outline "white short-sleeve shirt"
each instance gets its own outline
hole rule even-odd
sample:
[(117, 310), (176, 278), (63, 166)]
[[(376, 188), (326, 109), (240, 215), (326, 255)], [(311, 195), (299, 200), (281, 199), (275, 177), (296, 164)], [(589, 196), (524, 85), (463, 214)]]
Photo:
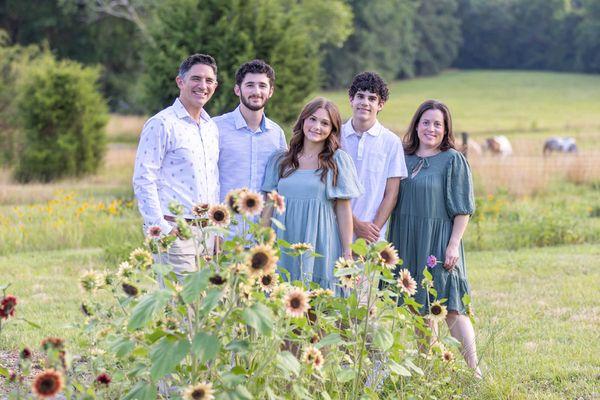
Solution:
[[(383, 198), (388, 178), (397, 177), (404, 178), (408, 176), (401, 140), (397, 135), (381, 125), (378, 121), (367, 131), (362, 134), (357, 133), (354, 129), (350, 119), (342, 127), (341, 141), (342, 147), (352, 158), (355, 164), (360, 182), (365, 187), (365, 194), (351, 201), (353, 213), (359, 220), (373, 222)], [(380, 239), (386, 239), (387, 221), (380, 231)]]

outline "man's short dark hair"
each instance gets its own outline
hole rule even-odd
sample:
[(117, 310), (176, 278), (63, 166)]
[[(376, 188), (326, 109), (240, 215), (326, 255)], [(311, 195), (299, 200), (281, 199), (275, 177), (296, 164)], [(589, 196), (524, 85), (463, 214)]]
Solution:
[(272, 67), (264, 61), (259, 59), (256, 59), (245, 63), (240, 66), (235, 75), (236, 85), (240, 86), (247, 73), (266, 74), (269, 79), (271, 87), (273, 87), (275, 82), (275, 73)]
[(212, 56), (204, 54), (192, 54), (180, 64), (178, 76), (183, 78), (194, 65), (199, 64), (204, 64), (210, 66), (213, 70), (216, 76), (217, 74), (217, 65), (215, 60)]
[(350, 98), (354, 98), (355, 94), (359, 91), (368, 91), (377, 94), (383, 102), (387, 101), (389, 95), (389, 91), (386, 83), (376, 72), (362, 72), (355, 76), (348, 91)]

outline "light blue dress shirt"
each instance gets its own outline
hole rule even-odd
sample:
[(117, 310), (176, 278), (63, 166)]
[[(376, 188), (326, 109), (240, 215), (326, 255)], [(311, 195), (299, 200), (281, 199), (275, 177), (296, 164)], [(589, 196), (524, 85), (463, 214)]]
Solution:
[(259, 192), (264, 178), (266, 164), (272, 154), (277, 151), (287, 149), (286, 139), (283, 131), (276, 123), (264, 116), (257, 131), (252, 131), (248, 126), (238, 106), (235, 110), (214, 118), (219, 131), (219, 159), (218, 163), (220, 178), (220, 200), (223, 201), (227, 193), (233, 189), (246, 188)]
[(149, 119), (144, 125), (136, 155), (133, 178), (133, 189), (146, 227), (158, 225), (163, 233), (169, 233), (172, 227), (163, 215), (170, 215), (168, 208), (169, 202), (176, 202), (184, 207), (185, 218), (193, 218), (191, 208), (198, 203), (217, 203), (219, 194), (219, 173), (217, 164), (219, 155), (217, 127), (208, 114), (202, 109), (200, 124), (196, 122), (189, 114), (178, 98), (172, 106), (168, 107)]

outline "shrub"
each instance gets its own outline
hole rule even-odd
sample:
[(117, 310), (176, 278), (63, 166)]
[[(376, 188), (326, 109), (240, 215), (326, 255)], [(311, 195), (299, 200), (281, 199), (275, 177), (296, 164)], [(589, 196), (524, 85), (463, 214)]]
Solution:
[(47, 182), (64, 176), (79, 176), (96, 171), (100, 164), (105, 150), (105, 134), (104, 130), (107, 120), (107, 108), (105, 102), (97, 90), (96, 85), (99, 75), (98, 69), (85, 67), (73, 61), (58, 61), (46, 54), (29, 67), (23, 75), (23, 81), (19, 86), (19, 94), (17, 108), (23, 131), (24, 150), (19, 156), (19, 162), (15, 172), (15, 177), (18, 181), (25, 182), (36, 180)]

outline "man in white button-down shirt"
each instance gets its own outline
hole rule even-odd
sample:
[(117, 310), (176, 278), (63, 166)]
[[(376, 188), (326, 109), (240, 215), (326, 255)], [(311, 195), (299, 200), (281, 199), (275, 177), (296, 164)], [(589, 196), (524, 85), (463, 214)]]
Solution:
[(374, 242), (386, 239), (386, 227), (387, 221), (396, 203), (401, 179), (407, 177), (407, 172), (402, 144), (400, 138), (378, 122), (377, 117), (388, 98), (389, 92), (386, 84), (380, 76), (373, 72), (364, 72), (355, 76), (349, 90), (349, 99), (353, 114), (351, 119), (343, 125), (341, 139), (342, 147), (353, 159), (361, 182), (365, 188), (365, 194), (351, 201), (353, 214), (353, 225), (356, 238), (363, 238), (369, 242)]
[[(168, 209), (171, 202), (182, 205), (184, 209), (183, 218), (193, 220), (192, 207), (200, 203), (217, 203), (219, 194), (218, 155), (218, 131), (215, 124), (203, 108), (213, 95), (217, 86), (217, 67), (214, 58), (208, 55), (194, 54), (184, 60), (175, 81), (180, 90), (179, 96), (173, 104), (152, 117), (145, 124), (141, 135), (135, 162), (133, 180), (134, 191), (145, 227), (158, 226), (163, 234), (178, 235), (175, 219)], [(195, 258), (196, 248), (193, 239), (185, 240), (177, 239), (167, 253), (156, 261), (173, 265), (176, 275), (197, 270)], [(211, 239), (203, 251), (212, 253), (215, 241)], [(193, 226), (192, 231), (197, 235), (197, 228)]]

